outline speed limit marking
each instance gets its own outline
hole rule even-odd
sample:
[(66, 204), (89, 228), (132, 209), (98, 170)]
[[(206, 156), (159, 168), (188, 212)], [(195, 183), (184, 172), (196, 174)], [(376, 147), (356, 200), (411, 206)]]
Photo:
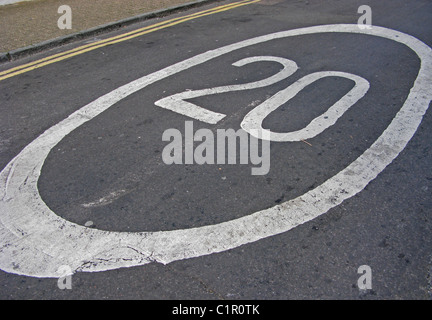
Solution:
[[(412, 36), (386, 28), (374, 26), (370, 29), (361, 29), (356, 25), (337, 24), (309, 27), (275, 33), (243, 41), (198, 55), (131, 82), (101, 97), (78, 110), (62, 121), (49, 129), (23, 149), (0, 173), (0, 268), (6, 272), (37, 277), (59, 277), (58, 268), (67, 264), (74, 272), (94, 272), (142, 265), (153, 262), (166, 264), (175, 261), (221, 252), (285, 232), (316, 218), (360, 192), (397, 157), (414, 135), (420, 124), (432, 98), (432, 50), (422, 42)], [(324, 33), (340, 33), (361, 34), (393, 40), (408, 47), (416, 53), (421, 61), (420, 70), (407, 99), (390, 124), (372, 146), (350, 165), (313, 190), (297, 198), (271, 208), (253, 213), (244, 217), (219, 224), (190, 229), (169, 231), (126, 233), (105, 231), (83, 227), (65, 220), (57, 215), (42, 200), (37, 187), (37, 183), (45, 160), (52, 149), (67, 135), (126, 97), (156, 82), (193, 67), (242, 48), (275, 40), (304, 35)], [(244, 125), (260, 126), (260, 121), (248, 122), (246, 117)], [(366, 83), (356, 78), (361, 87), (365, 89)], [(270, 104), (263, 112), (271, 112)], [(261, 118), (250, 117), (256, 120)]]
[[(352, 106), (360, 100), (367, 92), (370, 86), (369, 82), (363, 78), (352, 74), (341, 72), (328, 71), (314, 73), (304, 77), (285, 89), (280, 91), (276, 94), (249, 112), (243, 120), (241, 125), (244, 130), (257, 138), (267, 136), (270, 141), (289, 142), (300, 141), (310, 139), (318, 135), (331, 126)], [(352, 89), (322, 115), (316, 118), (305, 128), (295, 132), (281, 133), (277, 133), (267, 130), (262, 127), (263, 120), (272, 112), (290, 100), (306, 87), (317, 81), (327, 77), (337, 77), (349, 79), (355, 82), (354, 88)], [(204, 96), (230, 92), (250, 90), (272, 85), (285, 79), (292, 75), (298, 70), (298, 66), (294, 61), (282, 58), (265, 56), (259, 57), (252, 57), (240, 60), (232, 65), (239, 67), (254, 62), (269, 61), (276, 62), (282, 65), (283, 69), (276, 74), (266, 79), (247, 84), (235, 85), (231, 85), (215, 88), (203, 89), (195, 91), (190, 90), (164, 98), (154, 103), (161, 107), (209, 124), (216, 124), (223, 119), (225, 115), (208, 110), (198, 106), (185, 100)]]

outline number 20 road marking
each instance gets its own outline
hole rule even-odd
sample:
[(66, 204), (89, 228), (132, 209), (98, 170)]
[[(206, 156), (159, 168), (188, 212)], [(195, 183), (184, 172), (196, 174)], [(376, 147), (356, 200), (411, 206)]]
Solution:
[[(361, 77), (349, 73), (339, 72), (317, 72), (304, 77), (285, 89), (280, 91), (276, 94), (252, 110), (242, 121), (241, 125), (244, 130), (257, 138), (269, 137), (270, 141), (288, 142), (306, 140), (316, 136), (335, 123), (347, 110), (361, 99), (367, 92), (370, 86), (368, 81)], [(352, 89), (322, 115), (316, 118), (305, 128), (294, 132), (282, 133), (277, 133), (262, 128), (262, 123), (269, 114), (294, 97), (303, 89), (307, 86), (325, 77), (340, 77), (349, 79), (355, 82), (354, 88)], [(198, 90), (187, 91), (164, 98), (155, 102), (157, 106), (167, 109), (200, 121), (212, 124), (216, 124), (222, 120), (226, 115), (208, 110), (185, 100), (204, 96), (230, 92), (254, 89), (272, 85), (287, 78), (296, 72), (298, 67), (294, 61), (282, 58), (274, 57), (261, 56), (243, 59), (233, 64), (238, 67), (255, 62), (266, 61), (279, 62), (284, 68), (275, 75), (266, 79), (252, 83), (219, 87), (215, 88)], [(262, 132), (263, 135), (257, 133)]]

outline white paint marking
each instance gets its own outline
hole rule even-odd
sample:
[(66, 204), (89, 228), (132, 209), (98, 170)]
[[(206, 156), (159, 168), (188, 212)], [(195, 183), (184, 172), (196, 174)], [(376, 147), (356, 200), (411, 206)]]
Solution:
[[(266, 101), (252, 110), (244, 119), (241, 125), (244, 130), (252, 135), (254, 131), (265, 132), (271, 141), (286, 142), (290, 142), (307, 140), (315, 137), (331, 126), (335, 124), (338, 119), (352, 106), (356, 103), (366, 94), (370, 87), (369, 82), (362, 78), (352, 74), (340, 72), (318, 72), (306, 76), (287, 88), (282, 90)], [(309, 85), (324, 77), (340, 77), (349, 79), (355, 81), (355, 87), (319, 117), (315, 118), (309, 125), (302, 129), (294, 132), (284, 133), (276, 133), (266, 129), (262, 128), (262, 124), (265, 118), (279, 107), (293, 98), (302, 90)]]
[[(361, 30), (355, 25), (326, 25), (291, 30), (254, 38), (201, 54), (129, 83), (103, 96), (75, 112), (66, 119), (49, 129), (26, 147), (0, 172), (0, 268), (7, 272), (30, 276), (59, 278), (58, 268), (63, 265), (70, 266), (74, 272), (81, 271), (93, 272), (142, 265), (152, 262), (168, 263), (178, 260), (196, 257), (224, 251), (288, 231), (319, 216), (360, 192), (399, 155), (413, 136), (419, 126), (432, 98), (432, 50), (422, 42), (412, 36), (393, 30), (375, 26), (371, 29)], [(418, 76), (406, 101), (389, 126), (371, 147), (350, 165), (315, 189), (297, 198), (277, 206), (231, 221), (199, 228), (161, 232), (121, 233), (91, 229), (68, 222), (52, 212), (39, 196), (37, 184), (43, 164), (49, 153), (63, 138), (84, 123), (92, 119), (122, 99), (160, 80), (223, 55), (248, 46), (265, 43), (275, 39), (328, 32), (362, 34), (390, 39), (409, 47), (420, 57), (421, 65)]]
[(88, 221), (84, 224), (86, 225), (84, 226), (89, 228), (94, 226), (94, 222), (92, 221)]
[(120, 190), (118, 191), (112, 192), (108, 195), (96, 201), (84, 204), (82, 204), (83, 207), (88, 208), (96, 207), (100, 207), (108, 205), (112, 203), (116, 200), (128, 193), (127, 190)]
[(167, 109), (200, 121), (212, 124), (216, 124), (223, 119), (226, 115), (205, 109), (185, 100), (205, 96), (223, 93), (255, 89), (272, 85), (291, 76), (298, 68), (297, 64), (291, 60), (275, 57), (262, 56), (256, 57), (246, 58), (236, 62), (232, 66), (240, 67), (251, 63), (264, 61), (277, 62), (283, 66), (283, 69), (275, 75), (263, 80), (247, 84), (233, 85), (207, 89), (197, 90), (190, 90), (167, 97), (154, 103), (158, 106)]

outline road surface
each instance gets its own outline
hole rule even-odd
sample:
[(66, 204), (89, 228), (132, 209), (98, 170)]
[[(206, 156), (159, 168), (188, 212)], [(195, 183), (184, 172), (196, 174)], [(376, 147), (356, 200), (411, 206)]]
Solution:
[[(199, 300), (378, 299), (430, 299), (432, 263), (431, 203), (432, 171), (430, 88), (432, 5), (429, 1), (382, 1), (370, 4), (374, 28), (365, 29), (358, 27), (360, 1), (294, 1), (264, 0), (241, 3), (226, 1), (150, 21), (92, 39), (80, 41), (1, 65), (0, 98), (0, 133), (1, 201), (0, 298), (5, 299), (114, 299)], [(199, 164), (195, 156), (192, 162), (169, 165), (163, 160), (170, 140), (162, 139), (167, 129), (180, 133), (187, 143), (188, 129), (217, 135), (218, 130), (250, 130), (260, 127), (270, 133), (270, 169), (262, 175), (252, 175), (253, 162)], [(72, 289), (59, 289), (60, 266), (70, 267)], [(180, 159), (188, 158), (185, 144)], [(368, 265), (366, 275), (358, 270)]]

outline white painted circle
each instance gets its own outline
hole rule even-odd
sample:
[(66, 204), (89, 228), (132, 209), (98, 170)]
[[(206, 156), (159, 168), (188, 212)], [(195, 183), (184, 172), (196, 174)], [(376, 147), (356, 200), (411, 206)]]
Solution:
[[(413, 136), (421, 122), (431, 100), (432, 74), (432, 50), (422, 42), (412, 36), (386, 28), (374, 27), (362, 30), (356, 25), (341, 24), (310, 27), (280, 32), (243, 41), (201, 54), (129, 83), (103, 96), (75, 112), (66, 119), (49, 129), (27, 146), (0, 172), (0, 268), (7, 272), (36, 277), (60, 277), (58, 270), (60, 266), (69, 265), (74, 272), (81, 271), (93, 272), (142, 265), (152, 262), (168, 263), (178, 260), (202, 256), (227, 250), (288, 231), (323, 214), (361, 191), (398, 156)], [(101, 113), (117, 102), (151, 84), (192, 67), (239, 49), (277, 39), (309, 34), (330, 33), (364, 34), (393, 40), (410, 48), (421, 58), (421, 67), (417, 78), (406, 101), (389, 126), (371, 147), (350, 165), (315, 189), (297, 198), (269, 209), (263, 210), (235, 220), (199, 228), (173, 231), (132, 233), (111, 232), (83, 227), (64, 220), (48, 208), (39, 195), (37, 184), (44, 161), (53, 147), (72, 131)]]

